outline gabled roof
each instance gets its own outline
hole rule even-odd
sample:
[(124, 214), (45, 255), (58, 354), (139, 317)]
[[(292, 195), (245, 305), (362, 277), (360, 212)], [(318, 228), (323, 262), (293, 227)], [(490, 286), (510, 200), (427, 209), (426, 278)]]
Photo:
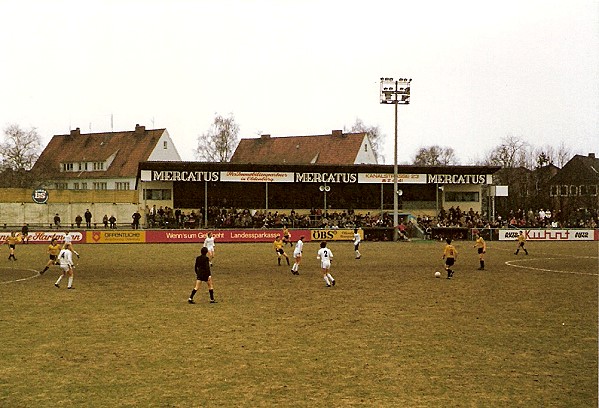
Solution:
[(596, 158), (593, 153), (588, 156), (576, 155), (569, 161), (564, 166), (550, 181), (550, 184), (554, 185), (563, 184), (599, 184), (599, 158)]
[(230, 161), (232, 163), (273, 164), (317, 164), (342, 165), (355, 164), (366, 137), (366, 133), (344, 133), (340, 131), (335, 131), (327, 135), (301, 136), (273, 137), (264, 134), (259, 138), (241, 139)]
[[(32, 168), (32, 172), (53, 179), (74, 179), (136, 177), (138, 164), (143, 161), (147, 161), (166, 129), (160, 129), (146, 130), (144, 126), (137, 125), (134, 131), (111, 132), (99, 133), (81, 134), (78, 128), (65, 135), (54, 135)], [(94, 162), (103, 162), (115, 155), (109, 167), (103, 171), (61, 172), (61, 163)]]

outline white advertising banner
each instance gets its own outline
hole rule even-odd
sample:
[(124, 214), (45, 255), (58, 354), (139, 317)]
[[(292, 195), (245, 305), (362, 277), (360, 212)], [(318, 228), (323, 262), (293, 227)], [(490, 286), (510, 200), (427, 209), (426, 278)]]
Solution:
[(220, 175), (220, 181), (229, 182), (294, 182), (294, 172), (253, 172), (231, 171), (223, 171)]
[(515, 229), (504, 229), (499, 231), (499, 240), (508, 241), (513, 241), (517, 239), (520, 231), (523, 232), (527, 240), (534, 241), (594, 241), (594, 230), (570, 229), (521, 229), (523, 230)]
[[(383, 183), (394, 183), (394, 174), (374, 173), (358, 173), (358, 183), (374, 183), (378, 184)], [(427, 180), (427, 174), (398, 174), (398, 183), (411, 184), (426, 184)]]

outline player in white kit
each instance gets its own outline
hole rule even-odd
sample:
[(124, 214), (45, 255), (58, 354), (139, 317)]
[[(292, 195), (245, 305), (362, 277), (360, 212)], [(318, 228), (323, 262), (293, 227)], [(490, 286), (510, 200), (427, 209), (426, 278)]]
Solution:
[(204, 247), (208, 249), (208, 253), (207, 255), (209, 259), (210, 265), (211, 267), (212, 265), (212, 261), (214, 257), (215, 240), (212, 234), (212, 232), (208, 232), (208, 233), (204, 241), (203, 246)]
[(327, 245), (326, 241), (322, 241), (320, 245), (320, 249), (318, 250), (317, 259), (321, 260), (321, 266), (323, 274), (324, 279), (327, 287), (335, 286), (335, 280), (330, 273), (331, 261), (333, 257), (333, 253), (330, 249), (325, 246)]
[(303, 242), (304, 236), (303, 237), (302, 235), (296, 243), (293, 255), (295, 259), (295, 261), (291, 269), (292, 274), (297, 275), (299, 275), (299, 266), (301, 262), (303, 249)]

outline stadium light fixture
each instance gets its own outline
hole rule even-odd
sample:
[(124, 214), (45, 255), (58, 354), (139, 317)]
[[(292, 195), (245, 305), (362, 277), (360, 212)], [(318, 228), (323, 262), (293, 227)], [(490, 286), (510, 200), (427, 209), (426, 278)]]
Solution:
[(395, 123), (394, 146), (394, 176), (393, 180), (394, 190), (394, 210), (393, 214), (394, 232), (393, 240), (398, 241), (398, 233), (397, 228), (399, 224), (398, 219), (399, 196), (398, 191), (398, 166), (397, 162), (398, 150), (398, 110), (397, 106), (400, 104), (406, 105), (410, 103), (410, 97), (411, 83), (412, 79), (402, 78), (395, 80), (390, 77), (381, 77), (380, 88), (380, 104), (391, 104), (395, 105)]

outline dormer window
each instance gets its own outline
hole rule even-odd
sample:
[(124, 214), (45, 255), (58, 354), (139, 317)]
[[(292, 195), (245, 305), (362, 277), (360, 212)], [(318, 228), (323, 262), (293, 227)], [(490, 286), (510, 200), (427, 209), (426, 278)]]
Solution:
[(93, 165), (93, 170), (96, 171), (100, 171), (104, 170), (104, 162), (94, 162)]
[(74, 163), (62, 163), (62, 171), (73, 171), (74, 169)]

